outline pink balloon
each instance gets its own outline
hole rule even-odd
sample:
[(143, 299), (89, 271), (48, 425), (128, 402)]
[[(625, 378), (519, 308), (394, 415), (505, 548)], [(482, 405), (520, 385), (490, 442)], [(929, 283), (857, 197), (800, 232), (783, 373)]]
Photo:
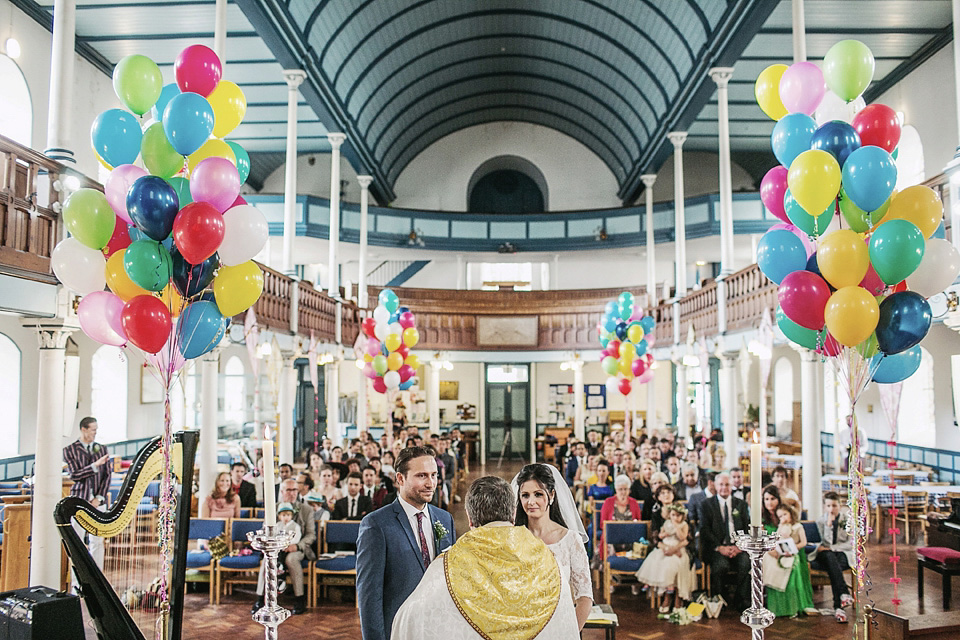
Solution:
[(209, 157), (198, 164), (191, 175), (190, 182), (190, 191), (195, 202), (207, 202), (213, 206), (222, 213), (232, 206), (238, 196), (241, 184), (236, 167), (228, 159), (217, 157)]
[(407, 311), (400, 314), (398, 321), (402, 328), (406, 329), (411, 328), (415, 326), (415, 315), (411, 312)]
[(824, 325), (824, 312), (825, 306), (831, 294), (830, 288), (822, 278), (811, 272), (804, 270), (789, 273), (781, 283), (778, 290), (778, 299), (781, 307), (788, 318), (800, 326), (814, 330), (820, 330)]
[(231, 208), (242, 205), (246, 205), (249, 203), (240, 195), (238, 195), (236, 199), (232, 205), (229, 207)]
[(644, 384), (649, 382), (653, 379), (654, 375), (654, 369), (648, 368), (640, 376), (635, 379), (635, 384)]
[(647, 364), (644, 359), (639, 358), (632, 361), (631, 366), (631, 370), (634, 376), (641, 376), (645, 372), (647, 368)]
[(656, 337), (654, 333), (645, 334), (644, 339), (646, 341), (648, 349), (653, 347), (656, 343)]
[(194, 92), (206, 97), (217, 87), (222, 75), (222, 64), (216, 53), (211, 49), (203, 45), (191, 45), (182, 50), (176, 58), (174, 72), (177, 84), (182, 92)]
[(784, 106), (790, 113), (803, 113), (811, 116), (819, 106), (826, 92), (826, 87), (822, 72), (813, 62), (803, 61), (792, 64), (782, 75), (779, 86), (779, 95)]
[(784, 205), (784, 197), (788, 187), (787, 182), (787, 178), (788, 170), (784, 167), (779, 165), (770, 169), (765, 175), (761, 182), (760, 191), (760, 197), (765, 207), (776, 217), (786, 223), (790, 222), (785, 212)]
[(798, 237), (805, 248), (808, 260), (816, 250), (816, 245), (811, 240), (808, 235), (792, 224), (788, 223), (779, 223), (772, 226), (767, 231), (781, 230), (785, 230), (789, 231)]
[(375, 356), (381, 354), (381, 343), (376, 339), (369, 339), (366, 345), (366, 353), (371, 356)]
[(415, 375), (415, 370), (410, 365), (404, 364), (398, 370), (401, 379), (401, 383), (405, 382), (411, 378)]
[(628, 321), (628, 323), (641, 320), (644, 315), (644, 309), (638, 305), (635, 305), (632, 313)]
[(387, 387), (382, 377), (380, 375), (374, 379), (373, 384), (373, 388), (375, 392), (382, 393), (386, 393)]
[(109, 204), (117, 216), (123, 219), (129, 224), (133, 224), (126, 207), (126, 199), (128, 190), (136, 180), (148, 174), (144, 169), (132, 164), (120, 165), (113, 169), (104, 186), (104, 193)]
[[(170, 337), (161, 349), (156, 353), (150, 353), (144, 352), (144, 357), (147, 363), (156, 368), (160, 373), (161, 377), (168, 377), (180, 370), (185, 365), (185, 359), (180, 350), (171, 344), (172, 337)], [(176, 336), (175, 327), (170, 336)], [(173, 358), (170, 357), (172, 353)]]
[(371, 363), (365, 363), (362, 371), (365, 376), (371, 379), (377, 378), (377, 374), (373, 368)]
[(880, 278), (876, 272), (872, 264), (868, 264), (868, 271), (859, 285), (868, 291), (872, 295), (876, 296), (881, 294), (886, 289), (886, 285)]
[(82, 329), (87, 336), (100, 343), (115, 346), (124, 346), (128, 339), (122, 327), (121, 314), (124, 304), (123, 300), (111, 292), (105, 291), (95, 291), (84, 296), (78, 305), (77, 314)]

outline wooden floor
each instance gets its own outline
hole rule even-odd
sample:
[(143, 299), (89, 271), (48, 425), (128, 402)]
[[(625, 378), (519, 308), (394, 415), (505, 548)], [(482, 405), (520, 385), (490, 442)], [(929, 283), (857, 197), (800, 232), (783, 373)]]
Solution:
[[(748, 629), (740, 622), (738, 613), (725, 610), (720, 618), (681, 627), (657, 619), (645, 597), (632, 595), (628, 587), (616, 589), (612, 604), (621, 621), (617, 639), (668, 640), (681, 637), (685, 640), (715, 640), (719, 634), (732, 634), (738, 638), (749, 638)], [(201, 584), (201, 591), (186, 595), (182, 640), (208, 640), (228, 637), (232, 640), (256, 640), (264, 637), (263, 628), (252, 621), (249, 610), (255, 596), (252, 590), (235, 589), (233, 596), (223, 598), (219, 606), (208, 605), (207, 593)], [(339, 596), (344, 603), (321, 602), (317, 609), (289, 619), (279, 628), (279, 638), (321, 637), (329, 640), (360, 639), (361, 633), (352, 591), (344, 589), (339, 593), (334, 589), (330, 596)], [(912, 547), (899, 547), (902, 606), (898, 609), (902, 615), (940, 612), (940, 576), (926, 571), (924, 603), (918, 603), (916, 595), (916, 562)], [(767, 639), (816, 639), (821, 640), (848, 638), (852, 637), (852, 625), (837, 624), (832, 617), (802, 617), (795, 619), (778, 619), (767, 631)], [(889, 560), (890, 544), (878, 545), (871, 543), (868, 549), (873, 587), (871, 595), (876, 607), (892, 611), (893, 586), (889, 582), (892, 572)], [(471, 479), (491, 472), (511, 480), (521, 465), (505, 463), (499, 472), (494, 464), (472, 470)], [(830, 588), (814, 590), (814, 605), (823, 608), (831, 607)], [(454, 505), (454, 518), (458, 533), (467, 530), (466, 517), (461, 503)], [(589, 640), (604, 638), (602, 631), (585, 631), (582, 637)], [(86, 635), (89, 640), (97, 639), (89, 624)], [(595, 588), (596, 602), (603, 602), (603, 594)], [(289, 600), (281, 599), (281, 605), (290, 606)]]

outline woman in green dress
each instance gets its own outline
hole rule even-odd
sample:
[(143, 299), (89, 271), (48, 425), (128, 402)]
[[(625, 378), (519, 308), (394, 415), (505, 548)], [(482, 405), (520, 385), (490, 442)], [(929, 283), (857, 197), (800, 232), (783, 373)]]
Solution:
[(778, 547), (768, 553), (764, 560), (764, 581), (766, 585), (767, 608), (779, 617), (796, 617), (799, 613), (814, 609), (809, 566), (804, 548), (807, 543), (803, 527), (799, 521), (799, 511), (797, 505), (790, 501), (782, 501), (776, 507), (775, 512), (779, 522), (777, 527), (765, 523), (767, 533), (776, 533), (780, 540)]

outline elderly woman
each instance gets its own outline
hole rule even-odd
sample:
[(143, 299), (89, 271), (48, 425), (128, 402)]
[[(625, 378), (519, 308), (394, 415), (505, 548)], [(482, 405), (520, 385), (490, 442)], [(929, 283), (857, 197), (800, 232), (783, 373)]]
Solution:
[(663, 485), (671, 486), (668, 478), (666, 474), (662, 472), (657, 472), (652, 475), (650, 482), (651, 493), (653, 497), (649, 500), (644, 501), (642, 512), (642, 520), (650, 520), (655, 509), (653, 508), (656, 506), (658, 511), (660, 506), (657, 500), (657, 493), (659, 488)]
[(615, 478), (614, 484), (615, 494), (604, 501), (601, 510), (600, 522), (611, 521), (632, 521), (641, 519), (642, 511), (638, 502), (633, 498), (629, 494), (631, 484), (629, 478), (625, 475), (620, 475)]

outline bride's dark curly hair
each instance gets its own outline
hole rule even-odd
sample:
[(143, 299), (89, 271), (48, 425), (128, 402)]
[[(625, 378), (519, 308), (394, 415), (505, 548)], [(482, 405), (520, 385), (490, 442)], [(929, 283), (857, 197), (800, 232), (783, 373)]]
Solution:
[(535, 463), (524, 466), (517, 478), (518, 493), (517, 498), (517, 507), (515, 521), (515, 526), (528, 526), (528, 517), (522, 506), (519, 495), (519, 489), (527, 482), (532, 480), (538, 483), (547, 493), (550, 498), (549, 515), (551, 520), (565, 527), (570, 528), (564, 521), (556, 495), (557, 488), (551, 471), (545, 464)]

